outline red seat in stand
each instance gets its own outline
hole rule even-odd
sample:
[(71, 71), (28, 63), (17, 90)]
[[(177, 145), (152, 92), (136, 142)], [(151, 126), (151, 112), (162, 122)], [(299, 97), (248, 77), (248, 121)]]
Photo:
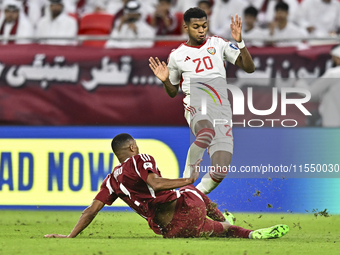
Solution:
[[(80, 21), (79, 34), (80, 35), (110, 35), (112, 29), (112, 25), (114, 16), (109, 14), (103, 13), (91, 13), (93, 14), (88, 14), (82, 17)], [(96, 41), (86, 40), (88, 41), (84, 41), (82, 45), (97, 47), (102, 47), (105, 45), (106, 41)]]

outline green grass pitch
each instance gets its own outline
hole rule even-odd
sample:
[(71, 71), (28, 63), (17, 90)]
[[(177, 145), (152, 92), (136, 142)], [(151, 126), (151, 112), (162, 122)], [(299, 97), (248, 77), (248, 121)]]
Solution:
[(238, 254), (242, 255), (269, 254), (313, 254), (324, 255), (339, 254), (340, 248), (340, 215), (333, 215), (329, 217), (315, 216), (311, 214), (269, 214), (247, 213), (235, 213), (234, 215), (237, 219), (236, 224), (245, 228), (260, 228), (282, 223), (289, 225), (290, 231), (287, 235), (279, 239), (271, 240), (258, 240), (223, 238), (210, 238), (164, 239), (160, 236), (154, 234), (148, 227), (147, 222), (135, 213), (131, 212), (101, 212), (87, 229), (75, 239), (59, 239), (55, 238), (47, 239), (42, 236), (49, 233), (68, 234), (78, 219), (81, 212), (67, 211), (14, 211), (0, 210), (0, 254), (42, 254), (46, 255), (53, 254), (137, 254), (149, 254), (153, 255), (170, 254)]

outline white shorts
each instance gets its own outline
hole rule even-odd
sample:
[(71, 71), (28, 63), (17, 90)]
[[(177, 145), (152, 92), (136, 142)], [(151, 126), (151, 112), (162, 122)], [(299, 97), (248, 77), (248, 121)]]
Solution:
[(195, 130), (194, 128), (197, 122), (203, 120), (207, 120), (211, 122), (214, 126), (215, 136), (208, 148), (208, 152), (210, 157), (217, 151), (225, 151), (229, 152), (233, 155), (233, 136), (231, 124), (232, 117), (232, 113), (230, 105), (218, 106), (212, 104), (208, 104), (207, 109), (207, 114), (202, 116), (201, 109), (201, 105), (197, 104), (188, 105), (184, 104), (185, 108), (185, 117), (192, 132), (196, 136)]

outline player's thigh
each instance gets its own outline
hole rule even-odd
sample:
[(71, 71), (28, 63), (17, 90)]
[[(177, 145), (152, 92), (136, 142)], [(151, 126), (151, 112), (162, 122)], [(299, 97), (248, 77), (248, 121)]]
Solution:
[(206, 119), (201, 119), (203, 120), (200, 120), (196, 122), (194, 127), (195, 133), (196, 134), (201, 130), (205, 128), (207, 128), (214, 129), (214, 128), (210, 120)]
[(200, 108), (198, 107), (191, 106), (190, 110), (186, 109), (185, 110), (185, 118), (193, 134), (196, 136), (196, 135), (201, 129), (205, 128), (209, 128), (214, 129), (212, 122), (212, 118), (208, 115), (202, 115), (200, 111), (193, 110), (196, 109)]

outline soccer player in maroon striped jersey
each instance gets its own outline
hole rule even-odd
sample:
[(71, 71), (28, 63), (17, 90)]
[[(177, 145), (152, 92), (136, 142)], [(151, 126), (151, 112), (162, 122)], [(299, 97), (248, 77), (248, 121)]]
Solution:
[[(198, 177), (198, 171), (193, 170), (189, 178), (170, 179), (162, 178), (161, 174), (153, 157), (147, 154), (139, 154), (139, 150), (135, 140), (128, 134), (119, 134), (113, 139), (111, 144), (113, 151), (121, 163), (114, 168), (113, 172), (106, 177), (102, 184), (99, 192), (90, 206), (84, 210), (79, 220), (69, 235), (51, 234), (45, 235), (45, 237), (70, 238), (75, 237), (88, 226), (105, 204), (110, 205), (119, 197), (127, 203), (134, 211), (147, 220), (151, 229), (157, 234), (162, 234), (164, 238), (187, 237), (198, 237), (204, 234), (211, 236), (226, 236), (246, 238), (273, 238), (280, 237), (288, 232), (288, 226), (284, 225), (279, 225), (264, 229), (254, 231), (245, 229), (232, 225), (225, 219), (223, 215), (205, 194), (201, 192), (192, 185)], [(201, 160), (198, 160), (193, 167), (199, 168)], [(173, 190), (177, 188), (181, 188), (178, 190)]]
[[(242, 19), (236, 14), (234, 19), (231, 15), (231, 34), (233, 38), (238, 44), (238, 48), (230, 42), (215, 36), (207, 37), (208, 26), (207, 15), (201, 8), (190, 8), (184, 14), (184, 27), (189, 36), (189, 40), (181, 45), (170, 53), (168, 60), (168, 65), (156, 58), (150, 57), (149, 61), (149, 65), (154, 73), (163, 83), (167, 94), (171, 97), (176, 97), (180, 86), (185, 95), (183, 102), (185, 109), (185, 117), (192, 132), (196, 136), (196, 140), (190, 146), (183, 176), (187, 178), (190, 174), (190, 165), (193, 165), (197, 159), (202, 158), (206, 149), (208, 149), (210, 155), (212, 168), (201, 180), (197, 187), (203, 193), (208, 194), (217, 187), (227, 174), (233, 153), (233, 139), (231, 119), (232, 115), (230, 104), (228, 98), (225, 65), (225, 60), (237, 66), (249, 73), (254, 72), (255, 68), (252, 58), (244, 44), (241, 34), (242, 26)], [(202, 97), (193, 95), (200, 83), (204, 87), (200, 88), (218, 99), (206, 104), (207, 112), (203, 114), (203, 109)], [(224, 124), (215, 125), (215, 120), (222, 120), (228, 121)], [(212, 81), (211, 83), (199, 82), (204, 80)], [(216, 105), (216, 101), (221, 103)]]

